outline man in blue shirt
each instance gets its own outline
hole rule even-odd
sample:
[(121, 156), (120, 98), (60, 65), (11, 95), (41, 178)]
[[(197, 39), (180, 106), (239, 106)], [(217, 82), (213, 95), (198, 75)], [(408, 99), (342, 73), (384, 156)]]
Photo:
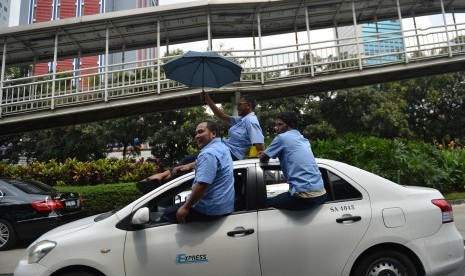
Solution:
[(228, 147), (234, 160), (240, 160), (245, 159), (249, 149), (253, 144), (259, 152), (264, 150), (264, 137), (258, 120), (254, 112), (256, 106), (256, 102), (252, 97), (245, 95), (241, 96), (237, 106), (238, 116), (231, 116), (226, 114), (212, 101), (207, 92), (202, 92), (202, 95), (208, 105), (214, 114), (223, 122), (231, 126), (228, 132), (229, 136), (228, 138), (223, 140)]
[[(207, 92), (202, 91), (202, 96), (214, 114), (222, 121), (232, 126), (228, 131), (229, 137), (222, 140), (229, 149), (233, 160), (242, 160), (246, 158), (250, 146), (254, 145), (259, 153), (264, 150), (264, 137), (258, 120), (254, 112), (256, 105), (255, 99), (247, 95), (243, 95), (237, 105), (238, 116), (231, 116), (226, 114), (212, 101)], [(152, 175), (137, 183), (138, 188), (142, 193), (147, 193), (164, 183), (194, 169), (196, 165), (195, 160), (198, 154), (190, 154), (178, 163), (166, 171)]]
[(192, 187), (192, 191), (186, 201), (175, 205), (164, 213), (161, 220), (173, 223), (182, 223), (194, 221), (210, 221), (229, 214), (234, 211), (234, 188), (233, 165), (231, 156), (229, 151), (225, 144), (217, 137), (218, 131), (218, 127), (216, 123), (210, 121), (206, 121), (201, 123), (197, 126), (195, 139), (198, 145), (201, 150), (196, 160), (196, 166), (195, 177)]
[(267, 162), (271, 158), (278, 158), (280, 162), (283, 173), (289, 185), (289, 191), (278, 195), (268, 200), (268, 205), (279, 209), (298, 210), (303, 210), (311, 208), (326, 201), (326, 193), (322, 177), (313, 155), (309, 141), (296, 129), (298, 125), (298, 116), (293, 112), (283, 112), (276, 117), (276, 129), (277, 135), (265, 151), (259, 153), (260, 161)]

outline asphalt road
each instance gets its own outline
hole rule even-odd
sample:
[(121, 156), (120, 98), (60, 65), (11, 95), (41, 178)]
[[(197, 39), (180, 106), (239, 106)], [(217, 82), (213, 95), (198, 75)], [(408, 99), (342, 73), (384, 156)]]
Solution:
[[(25, 254), (25, 250), (29, 243), (24, 243), (13, 249), (6, 251), (0, 251), (0, 276), (9, 276), (13, 275), (14, 270), (21, 257)], [(457, 202), (453, 205), (454, 215), (454, 220), (457, 227), (464, 238), (465, 236), (465, 201), (463, 203)], [(462, 270), (455, 275), (452, 276), (461, 276), (465, 275), (465, 261), (461, 269)]]

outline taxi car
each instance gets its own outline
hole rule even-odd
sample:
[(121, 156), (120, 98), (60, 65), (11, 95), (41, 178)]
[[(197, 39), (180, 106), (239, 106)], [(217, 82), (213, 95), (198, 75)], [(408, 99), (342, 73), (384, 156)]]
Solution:
[(16, 268), (14, 275), (52, 275), (56, 276), (85, 275), (129, 275), (242, 275), (266, 276), (283, 275), (349, 275), (353, 276), (366, 275), (376, 276), (387, 275), (451, 275), (459, 269), (464, 259), (463, 239), (455, 225), (451, 206), (437, 190), (423, 187), (408, 187), (399, 185), (374, 174), (337, 161), (317, 159), (329, 198), (327, 202), (313, 209), (304, 211), (287, 211), (267, 207), (266, 200), (287, 188), (278, 161), (272, 160), (268, 163), (259, 163), (258, 158), (234, 162), (235, 190), (236, 194), (235, 211), (230, 215), (212, 222), (196, 222), (184, 224), (160, 223), (159, 219), (164, 209), (181, 200), (189, 192), (194, 175), (190, 173), (173, 180), (138, 199), (120, 210), (82, 219), (57, 228), (43, 235), (27, 248), (25, 255)]

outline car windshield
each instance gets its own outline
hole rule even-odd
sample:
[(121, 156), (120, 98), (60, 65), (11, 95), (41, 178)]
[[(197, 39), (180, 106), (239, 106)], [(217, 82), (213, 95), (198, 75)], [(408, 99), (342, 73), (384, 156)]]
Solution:
[(15, 187), (27, 193), (32, 194), (38, 194), (51, 193), (56, 192), (54, 188), (38, 181), (32, 180), (17, 180), (11, 179), (7, 181)]

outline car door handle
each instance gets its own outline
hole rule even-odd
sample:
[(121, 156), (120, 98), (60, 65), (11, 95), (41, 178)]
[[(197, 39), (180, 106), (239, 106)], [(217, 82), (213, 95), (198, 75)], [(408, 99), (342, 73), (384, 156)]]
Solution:
[(227, 232), (227, 235), (231, 237), (238, 236), (242, 236), (249, 235), (254, 233), (254, 229), (243, 229), (239, 230), (236, 230)]
[(338, 223), (342, 223), (346, 221), (352, 221), (354, 222), (362, 220), (360, 216), (347, 216), (345, 217), (337, 218), (336, 221)]

